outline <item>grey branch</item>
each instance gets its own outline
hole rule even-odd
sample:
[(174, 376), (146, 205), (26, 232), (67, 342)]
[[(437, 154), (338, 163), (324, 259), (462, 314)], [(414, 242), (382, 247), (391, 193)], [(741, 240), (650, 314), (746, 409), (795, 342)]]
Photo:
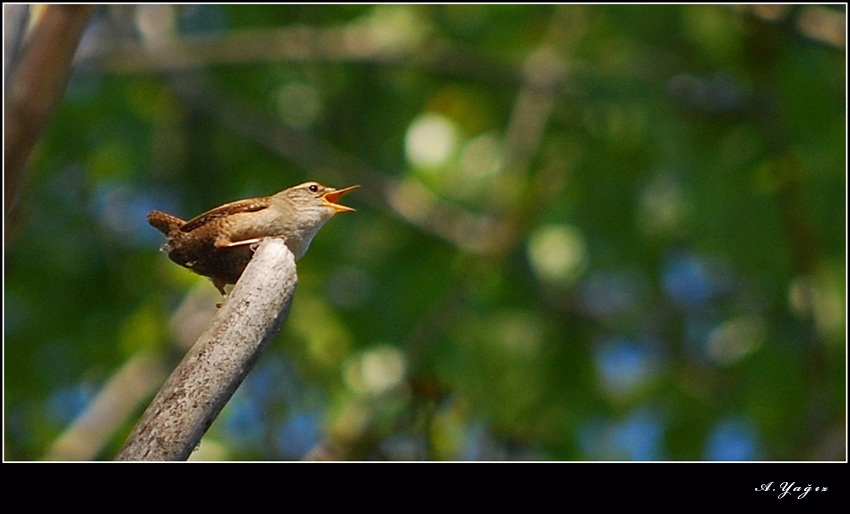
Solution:
[(186, 460), (214, 420), (250, 370), (264, 348), (277, 332), (289, 311), (297, 281), (294, 257), (281, 238), (266, 238), (259, 246), (253, 258), (212, 322), (164, 384), (132, 432), (116, 460)]

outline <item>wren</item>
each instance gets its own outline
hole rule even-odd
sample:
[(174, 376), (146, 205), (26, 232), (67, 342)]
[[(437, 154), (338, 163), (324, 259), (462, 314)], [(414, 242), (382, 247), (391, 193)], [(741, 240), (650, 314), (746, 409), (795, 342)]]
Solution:
[(271, 196), (239, 200), (219, 206), (188, 221), (154, 209), (147, 216), (148, 222), (168, 237), (168, 242), (162, 247), (172, 261), (200, 275), (210, 278), (220, 293), (226, 297), (224, 285), (236, 283), (252, 257), (258, 243), (265, 237), (282, 237), (297, 261), (305, 254), (318, 230), (338, 212), (351, 212), (355, 209), (335, 203), (339, 198), (360, 186), (355, 186), (339, 189), (324, 186), (316, 182), (308, 182), (284, 190)]

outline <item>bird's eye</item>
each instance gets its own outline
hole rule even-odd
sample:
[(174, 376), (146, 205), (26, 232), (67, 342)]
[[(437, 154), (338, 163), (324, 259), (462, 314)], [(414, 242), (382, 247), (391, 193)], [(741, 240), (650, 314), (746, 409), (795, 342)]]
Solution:
[(316, 184), (310, 184), (308, 187), (309, 191), (314, 192), (314, 193), (318, 191), (318, 185)]

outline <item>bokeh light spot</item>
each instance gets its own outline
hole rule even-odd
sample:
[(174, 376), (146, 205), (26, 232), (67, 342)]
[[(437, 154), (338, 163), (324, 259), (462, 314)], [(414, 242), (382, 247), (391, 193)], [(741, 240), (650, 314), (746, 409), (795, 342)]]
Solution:
[(322, 103), (318, 92), (310, 85), (299, 82), (294, 82), (285, 85), (278, 91), (276, 97), (277, 105), (281, 118), (291, 125), (300, 128), (305, 128), (310, 126), (318, 120), (322, 111)]
[(386, 392), (399, 385), (403, 379), (406, 371), (406, 362), (404, 356), (397, 348), (387, 345), (380, 345), (358, 355), (351, 359), (345, 369), (345, 379), (350, 388), (360, 393), (377, 395)]
[(528, 245), (528, 256), (534, 272), (544, 281), (568, 285), (575, 281), (583, 272), (587, 266), (587, 251), (583, 236), (579, 230), (573, 227), (565, 225), (550, 225), (539, 228), (532, 233)]
[(658, 368), (658, 359), (647, 346), (624, 339), (615, 339), (605, 341), (596, 348), (594, 353), (600, 378), (603, 388), (609, 395), (619, 398), (626, 397), (640, 388), (656, 375)]
[(410, 126), (406, 134), (405, 148), (408, 161), (415, 167), (427, 170), (435, 170), (446, 165), (451, 158), (456, 154), (459, 145), (457, 128), (451, 120), (439, 114), (428, 113), (417, 118)]
[(714, 329), (708, 337), (707, 348), (708, 355), (714, 362), (724, 365), (732, 364), (758, 348), (763, 343), (765, 336), (764, 322), (759, 317), (751, 316), (741, 316), (726, 321)]
[(744, 461), (757, 459), (757, 433), (751, 423), (744, 419), (732, 418), (721, 421), (711, 432), (706, 445), (705, 458), (714, 461)]

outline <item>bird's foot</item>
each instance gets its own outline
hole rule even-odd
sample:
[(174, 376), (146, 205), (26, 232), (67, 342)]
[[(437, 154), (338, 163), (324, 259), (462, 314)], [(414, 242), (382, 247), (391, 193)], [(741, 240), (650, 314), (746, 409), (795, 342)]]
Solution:
[[(260, 244), (263, 240), (265, 238), (257, 238), (257, 240), (252, 241), (249, 246), (250, 250), (254, 253), (256, 252)], [(286, 238), (282, 236), (282, 239), (286, 240)]]
[(220, 308), (223, 304), (227, 297), (224, 287), (228, 284), (223, 280), (215, 278), (211, 278), (213, 284), (222, 296), (222, 302), (216, 304), (216, 308)]

